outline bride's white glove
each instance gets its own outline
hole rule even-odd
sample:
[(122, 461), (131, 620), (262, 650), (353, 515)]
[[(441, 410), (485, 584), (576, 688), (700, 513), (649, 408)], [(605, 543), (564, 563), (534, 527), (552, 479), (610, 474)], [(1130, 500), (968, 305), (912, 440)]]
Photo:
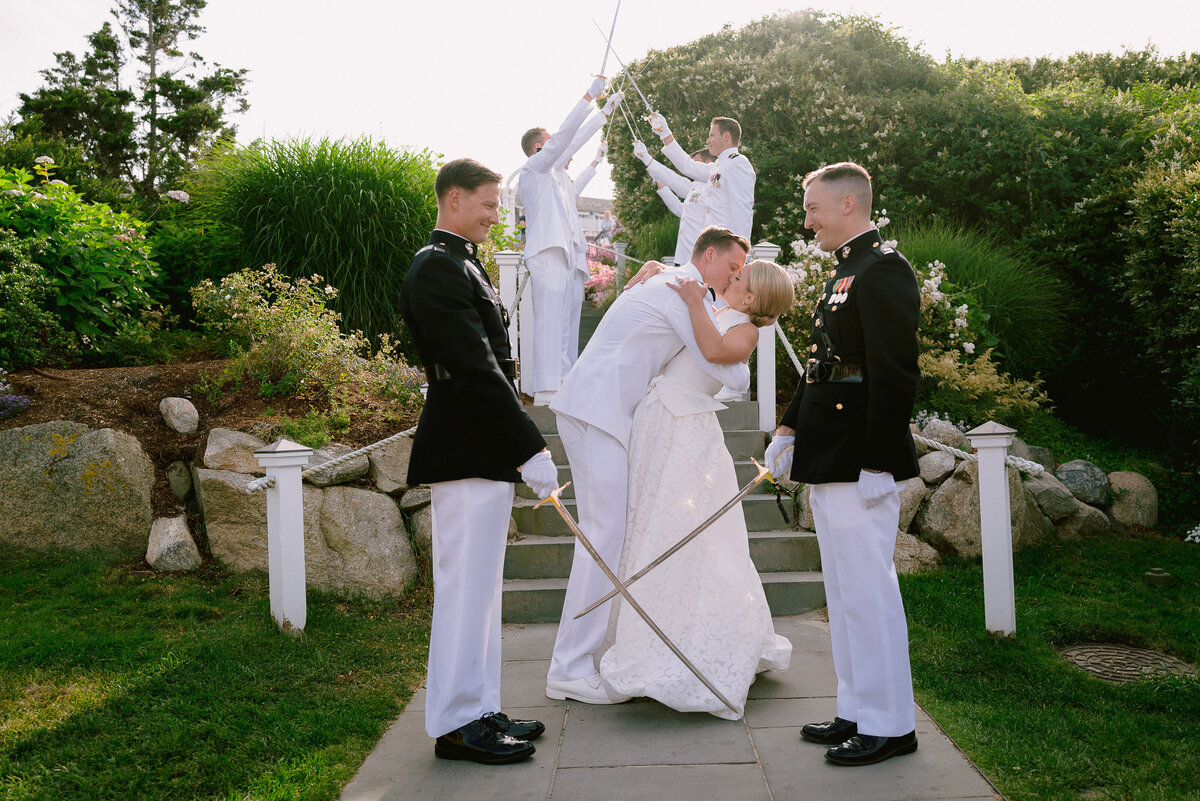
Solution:
[(897, 489), (893, 475), (888, 472), (871, 472), (861, 469), (857, 485), (865, 509), (870, 509), (876, 506)]
[(776, 434), (772, 439), (766, 450), (765, 459), (767, 468), (774, 478), (787, 478), (790, 473), (793, 457), (792, 451), (783, 452), (794, 445), (795, 437), (790, 435), (782, 435)]
[(558, 485), (557, 469), (549, 452), (544, 449), (531, 457), (520, 469), (522, 479), (538, 496), (542, 500), (546, 499)]

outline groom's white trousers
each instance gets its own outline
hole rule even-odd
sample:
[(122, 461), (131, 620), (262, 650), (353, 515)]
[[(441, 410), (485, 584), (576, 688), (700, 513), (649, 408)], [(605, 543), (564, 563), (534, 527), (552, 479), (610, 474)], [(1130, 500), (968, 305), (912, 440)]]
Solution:
[(893, 560), (900, 508), (899, 491), (904, 482), (898, 482), (897, 490), (873, 509), (864, 509), (856, 483), (812, 484), (810, 499), (820, 551), (830, 625), (833, 656), (838, 681), (837, 716), (857, 723), (859, 733), (887, 737), (900, 736), (915, 730), (915, 720), (906, 619)]
[[(570, 464), (580, 527), (606, 563), (614, 572), (618, 569), (625, 533), (628, 486), (628, 459), (625, 446), (606, 432), (560, 412), (557, 416), (557, 428)], [(548, 676), (552, 680), (573, 680), (596, 673), (594, 653), (600, 646), (606, 633), (611, 602), (607, 602), (578, 620), (573, 619), (577, 613), (614, 587), (582, 545), (576, 542), (568, 585)]]
[(434, 599), (426, 688), (426, 729), (429, 736), (437, 738), (487, 714), (500, 711), (501, 645), (501, 601), (503, 561), (514, 494), (514, 484), (475, 478), (431, 484), (432, 548)]

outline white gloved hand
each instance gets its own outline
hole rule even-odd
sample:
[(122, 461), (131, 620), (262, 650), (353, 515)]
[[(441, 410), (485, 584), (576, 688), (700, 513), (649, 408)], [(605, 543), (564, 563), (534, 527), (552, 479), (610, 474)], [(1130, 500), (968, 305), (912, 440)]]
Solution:
[(602, 141), (596, 152), (595, 156), (594, 161), (598, 163), (604, 160), (607, 152), (607, 143), (603, 142)]
[(624, 99), (624, 92), (619, 91), (611, 96), (602, 110), (605, 116), (609, 116)]
[(886, 472), (871, 472), (861, 469), (857, 485), (865, 509), (872, 509), (897, 490), (893, 474)]
[(648, 120), (653, 131), (663, 140), (669, 138), (672, 134), (663, 115), (657, 112), (654, 112), (649, 115)]
[(603, 92), (607, 84), (607, 79), (603, 76), (595, 76), (586, 93), (593, 99), (600, 96)]
[(784, 453), (788, 448), (794, 446), (795, 436), (776, 434), (772, 439), (766, 450), (765, 460), (767, 467), (773, 478), (778, 479), (788, 478), (793, 460), (793, 451), (788, 451)]
[(520, 468), (522, 480), (544, 501), (558, 485), (557, 469), (549, 452), (543, 449), (532, 457)]
[(649, 166), (652, 159), (645, 144), (639, 140), (633, 143), (633, 153), (644, 165)]

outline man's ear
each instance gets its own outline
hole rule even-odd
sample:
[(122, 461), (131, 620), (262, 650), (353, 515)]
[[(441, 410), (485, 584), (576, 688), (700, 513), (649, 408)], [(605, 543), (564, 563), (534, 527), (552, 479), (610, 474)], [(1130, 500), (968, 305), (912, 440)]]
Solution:
[(843, 215), (850, 215), (854, 213), (857, 204), (855, 197), (852, 193), (848, 193), (843, 196), (841, 205)]

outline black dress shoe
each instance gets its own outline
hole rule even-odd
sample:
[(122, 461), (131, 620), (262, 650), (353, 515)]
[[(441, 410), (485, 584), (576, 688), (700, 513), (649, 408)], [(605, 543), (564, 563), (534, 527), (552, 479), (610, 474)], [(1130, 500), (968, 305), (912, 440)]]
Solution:
[(523, 760), (533, 755), (535, 751), (534, 744), (503, 734), (500, 723), (490, 720), (490, 715), (465, 725), (436, 739), (435, 756), (445, 759), (467, 760), (483, 764), (506, 764)]
[(499, 724), (501, 732), (519, 740), (531, 741), (541, 736), (545, 730), (544, 724), (536, 720), (515, 720), (510, 718), (502, 712), (498, 712), (491, 715), (485, 715), (484, 717)]
[(875, 764), (897, 755), (909, 754), (917, 750), (917, 739), (914, 731), (898, 737), (886, 737), (858, 734), (840, 745), (827, 751), (824, 758), (837, 765), (852, 766)]
[(801, 730), (802, 738), (811, 742), (824, 745), (839, 745), (857, 734), (857, 723), (835, 716), (834, 720), (821, 723), (805, 724)]

